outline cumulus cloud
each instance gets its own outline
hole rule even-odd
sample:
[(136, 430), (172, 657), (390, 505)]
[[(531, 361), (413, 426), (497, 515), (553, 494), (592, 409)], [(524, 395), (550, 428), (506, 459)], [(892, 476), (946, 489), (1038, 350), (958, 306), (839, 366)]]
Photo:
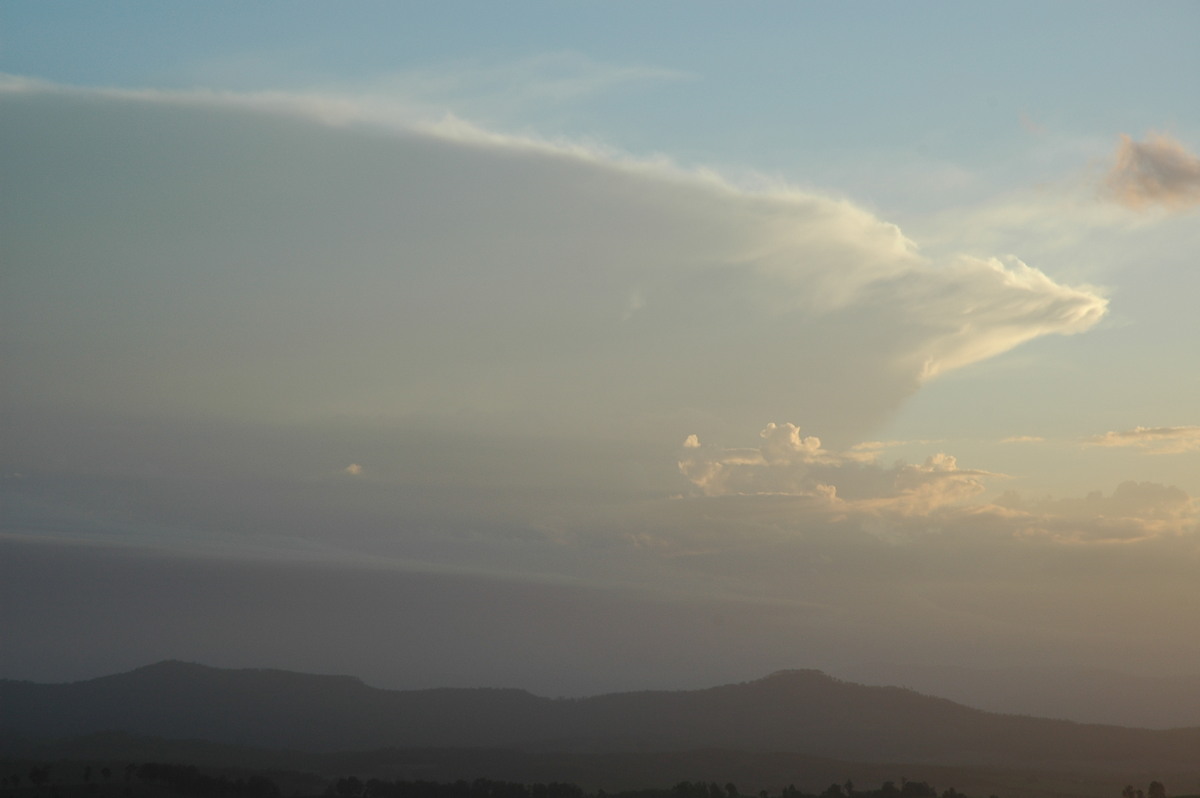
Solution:
[(1117, 202), (1137, 211), (1156, 204), (1174, 210), (1180, 210), (1200, 203), (1200, 160), (1181, 143), (1167, 134), (1151, 132), (1143, 141), (1136, 141), (1128, 135), (1122, 135), (1114, 157), (1114, 162), (1106, 178), (1106, 186), (1110, 196)]
[(1091, 290), (1064, 285), (1015, 258), (931, 260), (896, 227), (847, 202), (779, 186), (750, 190), (717, 175), (588, 147), (507, 136), (456, 122), (430, 124), (344, 97), (67, 90), (23, 83), (1, 95), (7, 194), (23, 197), (23, 216), (0, 221), (15, 261), (4, 310), (11, 322), (10, 399), (25, 407), (75, 395), (95, 409), (267, 418), (363, 417), (552, 434), (578, 430), (584, 417), (600, 437), (657, 435), (666, 417), (682, 419), (668, 440), (693, 432), (702, 438), (803, 409), (832, 439), (848, 443), (891, 411), (924, 380), (1005, 351), (1040, 335), (1081, 333), (1103, 316), (1107, 302)]
[(1173, 535), (1195, 530), (1200, 509), (1189, 495), (1178, 487), (1146, 482), (1122, 482), (1109, 496), (1097, 490), (1082, 498), (1038, 498), (1024, 499), (1014, 492), (1007, 492), (995, 501), (997, 507), (1021, 512), (1019, 517), (1009, 519), (1024, 534), (1039, 533), (1070, 541), (1128, 541), (1145, 539), (1167, 534)]
[(887, 467), (868, 457), (872, 449), (881, 450), (880, 444), (862, 443), (843, 452), (828, 451), (815, 436), (805, 436), (795, 424), (771, 424), (762, 431), (758, 447), (729, 448), (707, 445), (685, 449), (679, 460), (679, 471), (694, 485), (696, 502), (738, 499), (736, 515), (796, 532), (822, 526), (849, 527), (891, 540), (919, 538), (931, 529), (968, 536), (1015, 540), (1035, 537), (1063, 543), (1135, 542), (1199, 531), (1200, 506), (1181, 488), (1147, 482), (1123, 481), (1110, 495), (1097, 491), (1080, 498), (1026, 497), (1008, 490), (995, 499), (980, 501), (990, 483), (1006, 475), (960, 466), (953, 455), (937, 452), (918, 465), (899, 461)]
[(821, 505), (834, 512), (896, 513), (902, 515), (926, 515), (938, 508), (968, 500), (985, 490), (984, 478), (999, 476), (982, 470), (959, 468), (955, 457), (941, 452), (930, 456), (920, 465), (898, 462), (887, 469), (865, 459), (861, 449), (839, 454), (823, 449), (819, 437), (802, 435), (797, 425), (769, 423), (760, 434), (763, 442), (756, 448), (728, 449), (704, 447), (687, 452), (678, 464), (681, 472), (703, 496), (754, 495), (783, 495), (817, 499)]
[(1146, 427), (1139, 426), (1130, 430), (1118, 431), (1111, 431), (1087, 439), (1086, 443), (1093, 446), (1114, 447), (1134, 447), (1153, 454), (1177, 454), (1200, 450), (1200, 426)]
[(812, 472), (811, 465), (837, 462), (837, 456), (822, 449), (820, 440), (813, 436), (802, 436), (798, 427), (791, 423), (779, 424), (771, 422), (761, 432), (762, 444), (756, 448), (725, 449), (684, 445), (691, 450), (679, 463), (680, 472), (704, 495), (749, 494), (827, 495)]
[(360, 464), (352, 463), (344, 468), (344, 473), (353, 476), (358, 476), (364, 473), (363, 467)]

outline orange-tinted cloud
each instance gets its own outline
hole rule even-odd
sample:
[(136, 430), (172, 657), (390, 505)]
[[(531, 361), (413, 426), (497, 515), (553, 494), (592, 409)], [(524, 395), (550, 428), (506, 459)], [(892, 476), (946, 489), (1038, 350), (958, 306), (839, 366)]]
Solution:
[(944, 506), (964, 501), (984, 491), (984, 478), (997, 475), (975, 469), (960, 469), (954, 456), (943, 453), (932, 455), (921, 465), (898, 463), (886, 469), (868, 461), (861, 450), (842, 453), (825, 450), (816, 436), (803, 436), (797, 425), (771, 423), (760, 433), (763, 443), (757, 448), (721, 449), (714, 447), (690, 447), (679, 463), (680, 472), (705, 496), (752, 495), (785, 495), (811, 498), (838, 512), (853, 510), (874, 514), (922, 515)]
[(1086, 443), (1093, 446), (1120, 447), (1136, 447), (1153, 454), (1176, 454), (1200, 450), (1200, 426), (1145, 427), (1139, 426), (1131, 430), (1111, 431), (1089, 438)]
[[(1078, 542), (1089, 541), (1132, 541), (1167, 535), (1176, 535), (1196, 529), (1198, 507), (1195, 501), (1178, 487), (1146, 482), (1125, 481), (1108, 496), (1097, 490), (1082, 498), (1055, 498), (1023, 499), (1010, 491), (996, 500), (996, 506), (1025, 514), (1026, 534), (1044, 534), (1056, 539)], [(1018, 528), (1022, 525), (1019, 519), (1011, 518)]]
[(1152, 205), (1160, 205), (1173, 210), (1180, 210), (1200, 203), (1200, 160), (1175, 139), (1163, 133), (1151, 133), (1141, 142), (1123, 134), (1115, 155), (1115, 161), (1106, 178), (1106, 187), (1112, 198), (1125, 206), (1140, 210)]

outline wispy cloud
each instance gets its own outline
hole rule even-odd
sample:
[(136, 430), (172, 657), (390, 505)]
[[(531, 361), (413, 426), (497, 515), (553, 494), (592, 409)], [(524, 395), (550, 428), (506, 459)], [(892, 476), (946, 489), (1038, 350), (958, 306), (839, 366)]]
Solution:
[(1093, 446), (1118, 447), (1135, 447), (1154, 454), (1176, 454), (1196, 451), (1200, 451), (1200, 426), (1146, 427), (1139, 426), (1129, 430), (1111, 431), (1085, 439), (1087, 444)]
[(1128, 135), (1122, 135), (1106, 180), (1107, 191), (1114, 200), (1128, 207), (1139, 210), (1156, 204), (1174, 210), (1180, 210), (1200, 203), (1200, 160), (1181, 143), (1167, 134), (1151, 132), (1143, 141), (1136, 141)]
[(527, 129), (531, 120), (550, 118), (561, 120), (563, 114), (602, 94), (644, 90), (693, 78), (688, 72), (643, 62), (616, 62), (600, 60), (576, 51), (564, 50), (536, 54), (513, 59), (463, 58), (386, 73), (367, 79), (340, 82), (305, 69), (290, 53), (281, 51), (225, 56), (209, 60), (190, 70), (194, 85), (218, 88), (225, 91), (273, 86), (276, 92), (350, 98), (361, 104), (402, 107), (409, 116), (416, 113), (432, 118), (450, 116)]
[(384, 86), (403, 89), (401, 96), (410, 100), (441, 101), (469, 111), (485, 98), (490, 103), (524, 104), (572, 101), (616, 88), (690, 79), (691, 75), (679, 70), (644, 64), (620, 64), (599, 61), (577, 52), (559, 51), (498, 63), (461, 63), (447, 65), (437, 70), (423, 70), (399, 74), (381, 81)]
[(1024, 435), (1017, 436), (1012, 436), (1004, 438), (999, 442), (1003, 443), (1040, 443), (1045, 441), (1045, 438), (1040, 436)]
[(911, 440), (866, 441), (857, 443), (842, 452), (841, 456), (848, 460), (857, 460), (861, 462), (874, 462), (885, 452), (903, 447), (926, 446), (937, 443), (939, 441), (927, 439)]

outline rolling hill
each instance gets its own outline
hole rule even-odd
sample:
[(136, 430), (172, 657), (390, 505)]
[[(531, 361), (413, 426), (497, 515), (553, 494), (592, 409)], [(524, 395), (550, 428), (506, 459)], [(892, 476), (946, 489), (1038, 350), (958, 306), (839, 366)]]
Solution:
[(901, 688), (860, 686), (811, 670), (783, 671), (755, 681), (690, 691), (647, 691), (555, 700), (511, 689), (442, 689), (402, 691), (376, 689), (348, 676), (317, 676), (277, 670), (228, 670), (172, 661), (69, 685), (0, 680), (0, 732), (33, 739), (69, 738), (109, 731), (163, 738), (314, 752), (382, 749), (507, 749), (535, 753), (613, 754), (719, 749), (752, 752), (787, 752), (859, 762), (907, 762), (934, 765), (1090, 769), (1188, 769), (1200, 760), (1200, 729), (1153, 730), (1094, 725), (985, 712)]

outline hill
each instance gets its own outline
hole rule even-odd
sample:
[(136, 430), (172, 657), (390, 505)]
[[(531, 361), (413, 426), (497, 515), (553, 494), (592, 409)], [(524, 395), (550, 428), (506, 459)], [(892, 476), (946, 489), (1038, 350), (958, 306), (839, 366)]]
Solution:
[(489, 689), (381, 690), (345, 676), (317, 676), (274, 670), (226, 670), (179, 662), (163, 662), (126, 673), (69, 684), (0, 681), (0, 732), (31, 738), (67, 738), (113, 730), (167, 739), (185, 739), (312, 752), (381, 749), (508, 749), (528, 752), (602, 754), (720, 749), (750, 752), (791, 752), (847, 761), (1117, 771), (1177, 771), (1195, 768), (1200, 729), (1145, 730), (989, 713), (901, 688), (864, 686), (834, 679), (817, 671), (785, 671), (755, 681), (690, 691), (648, 691), (572, 699), (546, 699), (521, 690)]

